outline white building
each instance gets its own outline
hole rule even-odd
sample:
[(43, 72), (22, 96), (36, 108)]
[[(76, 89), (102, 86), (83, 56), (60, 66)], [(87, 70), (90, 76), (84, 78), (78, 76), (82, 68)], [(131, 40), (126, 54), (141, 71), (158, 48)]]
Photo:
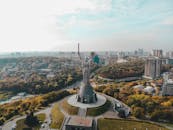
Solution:
[(151, 86), (146, 86), (146, 89), (145, 87), (143, 91), (149, 94), (151, 94), (156, 90)]
[(166, 53), (166, 57), (171, 58), (173, 58), (173, 51), (170, 51)]
[(132, 88), (137, 89), (139, 89), (137, 90), (143, 91), (144, 87), (143, 85), (137, 85)]
[(11, 130), (16, 130), (16, 123), (12, 125)]
[(155, 91), (154, 87), (150, 86), (146, 86), (146, 87), (142, 85), (137, 85), (132, 87), (134, 88), (134, 89), (142, 91), (148, 94), (153, 94)]

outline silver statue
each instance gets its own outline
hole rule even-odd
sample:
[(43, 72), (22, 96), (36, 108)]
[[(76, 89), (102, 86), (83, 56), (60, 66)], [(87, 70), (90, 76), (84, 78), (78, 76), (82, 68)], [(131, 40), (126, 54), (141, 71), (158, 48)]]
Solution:
[(93, 103), (97, 101), (97, 97), (95, 92), (93, 90), (92, 86), (91, 86), (89, 81), (90, 75), (90, 68), (91, 60), (90, 58), (86, 58), (83, 60), (82, 60), (79, 49), (79, 43), (78, 46), (78, 54), (80, 59), (82, 63), (83, 79), (82, 85), (80, 86), (80, 90), (78, 94), (77, 99), (79, 102), (86, 103)]

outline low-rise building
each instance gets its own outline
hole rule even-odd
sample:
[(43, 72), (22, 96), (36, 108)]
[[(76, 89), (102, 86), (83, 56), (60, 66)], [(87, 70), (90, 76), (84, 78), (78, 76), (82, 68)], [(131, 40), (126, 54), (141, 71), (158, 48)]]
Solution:
[(153, 94), (155, 90), (152, 86), (146, 86), (146, 89), (145, 87), (143, 91), (149, 94)]
[(65, 130), (94, 130), (93, 123), (93, 118), (88, 117), (84, 117), (72, 116), (73, 117), (69, 117), (66, 122), (65, 126)]
[(16, 123), (12, 125), (11, 130), (16, 130)]

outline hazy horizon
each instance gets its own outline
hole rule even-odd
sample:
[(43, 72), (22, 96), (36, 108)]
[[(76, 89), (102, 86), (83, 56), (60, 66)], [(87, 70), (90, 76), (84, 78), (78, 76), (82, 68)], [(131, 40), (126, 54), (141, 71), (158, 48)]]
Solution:
[(4, 1), (0, 1), (0, 14), (1, 18), (0, 23), (0, 36), (1, 34), (0, 43), (0, 52), (23, 52), (46, 51), (76, 51), (78, 41), (81, 45), (81, 51), (132, 51), (139, 48), (142, 48), (147, 51), (151, 51), (153, 49), (162, 49), (165, 51), (169, 51), (173, 50), (173, 1), (171, 0), (82, 0), (62, 0), (31, 0), (27, 1), (19, 0), (8, 0)]

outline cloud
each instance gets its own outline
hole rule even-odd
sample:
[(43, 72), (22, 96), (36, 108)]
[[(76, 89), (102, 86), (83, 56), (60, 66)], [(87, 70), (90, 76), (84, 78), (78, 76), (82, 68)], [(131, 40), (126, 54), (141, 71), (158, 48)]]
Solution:
[(173, 25), (173, 17), (169, 17), (167, 18), (161, 22), (163, 23), (161, 24), (168, 25)]
[[(172, 25), (173, 21), (172, 17), (173, 13), (173, 7), (172, 9), (173, 1), (171, 0), (109, 0), (30, 0), (26, 1), (22, 0), (7, 0), (3, 1), (0, 1), (0, 36), (1, 34), (0, 42), (1, 46), (0, 51), (6, 51), (25, 50), (23, 51), (32, 50), (48, 50), (53, 48), (68, 49), (72, 48), (74, 41), (81, 41), (85, 44), (85, 48), (92, 49), (92, 47), (98, 49), (112, 48), (111, 46), (115, 45), (115, 49), (119, 45), (114, 43), (118, 43), (125, 46), (125, 45), (130, 46), (130, 42), (134, 42), (135, 45), (141, 41), (141, 42), (144, 47), (144, 42), (147, 39), (154, 43), (158, 42), (161, 44), (157, 39), (163, 42), (165, 40), (169, 43), (173, 41), (172, 37), (170, 35), (173, 30), (172, 28), (169, 28), (170, 31), (165, 31), (166, 25)], [(152, 35), (150, 33), (153, 28), (161, 30), (158, 36), (156, 31), (152, 31)], [(109, 42), (110, 42), (109, 46), (103, 44)], [(89, 42), (92, 43), (90, 47), (88, 44)], [(141, 35), (135, 35), (139, 33)], [(149, 34), (151, 35), (147, 35), (146, 32)], [(99, 43), (101, 44), (99, 47)]]

